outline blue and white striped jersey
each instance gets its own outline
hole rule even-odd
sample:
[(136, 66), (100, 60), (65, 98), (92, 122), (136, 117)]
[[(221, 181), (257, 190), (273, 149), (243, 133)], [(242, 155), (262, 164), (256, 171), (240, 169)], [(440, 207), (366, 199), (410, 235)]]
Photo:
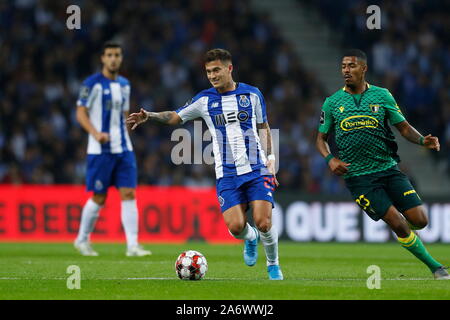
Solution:
[(99, 131), (109, 133), (110, 137), (110, 141), (101, 145), (92, 135), (89, 135), (87, 154), (98, 154), (111, 153), (116, 154), (133, 150), (131, 141), (125, 124), (124, 111), (129, 111), (130, 95), (130, 85), (128, 80), (124, 77), (118, 76), (116, 80), (107, 79), (102, 73), (97, 73), (87, 78), (82, 84), (77, 105), (87, 107), (91, 123)]
[(267, 122), (265, 99), (259, 89), (244, 83), (238, 83), (235, 90), (221, 94), (214, 88), (207, 89), (199, 93), (187, 104), (176, 111), (184, 123), (189, 120), (201, 118), (206, 122), (212, 137), (214, 159), (217, 179), (227, 176), (237, 176), (265, 168), (266, 156), (259, 139), (257, 124)]

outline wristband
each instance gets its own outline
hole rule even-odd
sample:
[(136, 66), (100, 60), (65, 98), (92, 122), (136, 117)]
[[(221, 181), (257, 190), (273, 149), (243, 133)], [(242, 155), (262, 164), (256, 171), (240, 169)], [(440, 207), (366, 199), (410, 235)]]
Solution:
[(271, 160), (275, 161), (276, 159), (274, 154), (271, 154), (266, 157), (268, 158), (266, 159)]
[(422, 135), (419, 139), (419, 145), (423, 146), (424, 144), (424, 138)]
[(327, 165), (331, 159), (334, 158), (333, 154), (330, 153), (330, 154), (325, 157), (325, 161), (327, 162)]

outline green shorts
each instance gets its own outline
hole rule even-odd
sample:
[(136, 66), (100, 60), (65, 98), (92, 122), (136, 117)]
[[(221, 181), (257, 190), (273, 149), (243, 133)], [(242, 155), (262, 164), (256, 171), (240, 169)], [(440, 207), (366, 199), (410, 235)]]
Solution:
[(357, 203), (368, 215), (372, 219), (377, 221), (383, 217), (392, 204), (398, 211), (403, 212), (411, 208), (421, 205), (422, 201), (406, 175), (402, 173), (397, 165), (389, 169), (371, 174), (353, 177), (345, 179), (346, 186), (350, 191), (353, 198)]

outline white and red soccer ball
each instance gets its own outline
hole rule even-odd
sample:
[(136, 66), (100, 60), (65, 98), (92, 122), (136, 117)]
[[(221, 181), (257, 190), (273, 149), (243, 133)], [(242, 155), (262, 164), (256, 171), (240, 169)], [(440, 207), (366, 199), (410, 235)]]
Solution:
[(193, 250), (189, 250), (181, 253), (178, 257), (175, 263), (175, 267), (176, 273), (179, 278), (183, 280), (201, 280), (205, 275), (208, 269), (207, 261), (205, 257), (199, 252)]

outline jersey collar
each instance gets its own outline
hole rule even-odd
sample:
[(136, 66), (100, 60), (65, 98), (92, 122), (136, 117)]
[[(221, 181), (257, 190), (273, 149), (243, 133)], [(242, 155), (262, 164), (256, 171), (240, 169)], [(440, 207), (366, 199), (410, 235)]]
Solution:
[[(366, 84), (366, 88), (361, 94), (365, 92), (370, 89), (371, 86), (368, 82), (364, 83)], [(348, 93), (351, 94), (350, 92), (346, 91), (346, 87), (345, 85), (342, 89), (343, 91)]]

